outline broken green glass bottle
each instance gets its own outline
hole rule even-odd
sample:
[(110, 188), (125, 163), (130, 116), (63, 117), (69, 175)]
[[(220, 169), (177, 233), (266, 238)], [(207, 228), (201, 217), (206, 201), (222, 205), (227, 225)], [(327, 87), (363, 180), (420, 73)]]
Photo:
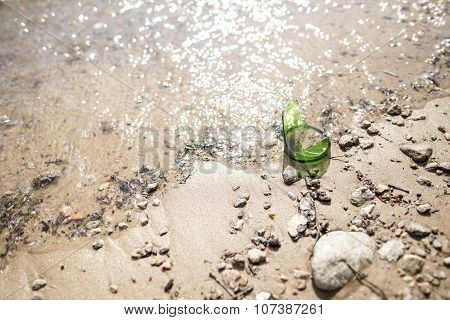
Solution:
[(283, 112), (283, 129), (285, 157), (284, 166), (290, 165), (296, 169), (300, 177), (320, 177), (325, 174), (329, 166), (331, 154), (331, 140), (329, 135), (324, 131), (309, 125), (305, 122), (300, 112), (299, 101), (293, 100), (286, 105)]

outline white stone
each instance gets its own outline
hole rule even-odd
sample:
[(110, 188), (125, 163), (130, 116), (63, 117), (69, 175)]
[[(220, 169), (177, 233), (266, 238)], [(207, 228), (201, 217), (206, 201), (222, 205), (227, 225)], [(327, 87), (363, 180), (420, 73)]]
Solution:
[(315, 286), (320, 289), (328, 291), (332, 291), (340, 289), (346, 284), (355, 276), (355, 272), (358, 272), (371, 263), (376, 248), (376, 244), (367, 234), (360, 232), (352, 232), (336, 231), (327, 234), (320, 238), (316, 244), (314, 249), (312, 261), (312, 274)]

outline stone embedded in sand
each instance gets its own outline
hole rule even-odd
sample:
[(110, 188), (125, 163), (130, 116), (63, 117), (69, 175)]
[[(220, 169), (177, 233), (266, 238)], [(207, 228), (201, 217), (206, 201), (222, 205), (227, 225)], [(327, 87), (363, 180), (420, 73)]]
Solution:
[(366, 187), (361, 187), (357, 189), (352, 193), (350, 201), (353, 205), (358, 207), (362, 205), (366, 202), (371, 200), (374, 199), (375, 195), (374, 194), (371, 190)]
[(284, 170), (282, 175), (283, 177), (284, 183), (287, 185), (291, 185), (300, 180), (297, 170), (296, 170), (291, 166), (287, 166)]
[(248, 252), (248, 259), (251, 264), (255, 264), (255, 265), (263, 263), (266, 259), (266, 255), (265, 251), (259, 250), (261, 249), (257, 249), (253, 248), (255, 249), (250, 249)]
[(403, 255), (405, 247), (402, 241), (397, 239), (394, 239), (387, 242), (379, 249), (378, 253), (381, 259), (392, 263), (395, 262)]
[(300, 238), (303, 233), (307, 228), (308, 222), (307, 218), (301, 215), (297, 214), (295, 214), (290, 220), (288, 223), (288, 232), (291, 237), (294, 240), (298, 240), (296, 239)]
[(98, 250), (102, 248), (104, 245), (104, 241), (100, 239), (96, 241), (92, 244), (92, 246), (94, 250)]
[(32, 286), (32, 290), (36, 291), (41, 289), (45, 287), (47, 283), (47, 280), (43, 278), (39, 278), (34, 280)]
[(418, 163), (422, 163), (427, 161), (430, 157), (432, 154), (432, 147), (426, 144), (404, 144), (400, 146), (400, 150), (406, 155), (411, 158), (414, 162)]
[(422, 238), (425, 237), (430, 234), (431, 231), (430, 228), (426, 227), (415, 222), (410, 222), (410, 223), (406, 225), (405, 229), (407, 233), (414, 237)]
[(359, 272), (367, 265), (371, 263), (376, 248), (376, 244), (367, 234), (360, 232), (353, 232), (335, 231), (327, 234), (320, 238), (316, 244), (314, 249), (312, 261), (312, 274), (314, 283), (317, 288), (328, 291), (332, 291), (340, 289), (346, 284), (355, 276), (355, 272)]
[(415, 275), (421, 272), (423, 267), (425, 263), (424, 259), (416, 255), (410, 254), (406, 254), (403, 258), (400, 263), (400, 268), (402, 269), (411, 275)]

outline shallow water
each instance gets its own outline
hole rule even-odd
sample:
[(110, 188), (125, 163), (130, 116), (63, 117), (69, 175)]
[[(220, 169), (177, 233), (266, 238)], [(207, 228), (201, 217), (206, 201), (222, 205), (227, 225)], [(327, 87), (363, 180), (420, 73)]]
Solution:
[(2, 125), (0, 191), (4, 192), (21, 184), (58, 161), (64, 162), (64, 174), (59, 184), (83, 194), (85, 187), (97, 179), (114, 171), (135, 170), (142, 162), (173, 168), (185, 165), (192, 157), (205, 158), (216, 157), (239, 163), (254, 159), (259, 142), (269, 140), (268, 147), (280, 152), (279, 130), (282, 108), (289, 99), (298, 98), (309, 123), (335, 133), (357, 124), (359, 120), (380, 108), (380, 102), (397, 89), (402, 104), (410, 104), (414, 109), (423, 96), (423, 92), (411, 89), (411, 84), (424, 72), (440, 69), (426, 60), (444, 47), (448, 29), (446, 1), (229, 1), (140, 1), (18, 1), (2, 3), (0, 7), (0, 75), (0, 112), (10, 123)]

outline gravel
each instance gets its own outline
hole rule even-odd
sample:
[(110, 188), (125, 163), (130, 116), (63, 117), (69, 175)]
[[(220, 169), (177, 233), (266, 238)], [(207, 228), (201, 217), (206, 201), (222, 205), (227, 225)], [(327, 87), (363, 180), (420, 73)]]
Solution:
[(427, 144), (404, 144), (399, 147), (401, 151), (415, 162), (418, 163), (422, 163), (428, 161), (432, 154), (432, 147)]
[(394, 239), (387, 242), (379, 249), (378, 253), (381, 259), (392, 263), (397, 261), (404, 253), (405, 247), (402, 241), (397, 239)]
[(312, 274), (314, 283), (317, 288), (328, 291), (332, 291), (340, 289), (352, 279), (355, 275), (354, 271), (359, 272), (366, 266), (371, 263), (376, 248), (376, 244), (367, 234), (360, 232), (353, 232), (335, 231), (322, 236), (315, 245), (312, 260)]

